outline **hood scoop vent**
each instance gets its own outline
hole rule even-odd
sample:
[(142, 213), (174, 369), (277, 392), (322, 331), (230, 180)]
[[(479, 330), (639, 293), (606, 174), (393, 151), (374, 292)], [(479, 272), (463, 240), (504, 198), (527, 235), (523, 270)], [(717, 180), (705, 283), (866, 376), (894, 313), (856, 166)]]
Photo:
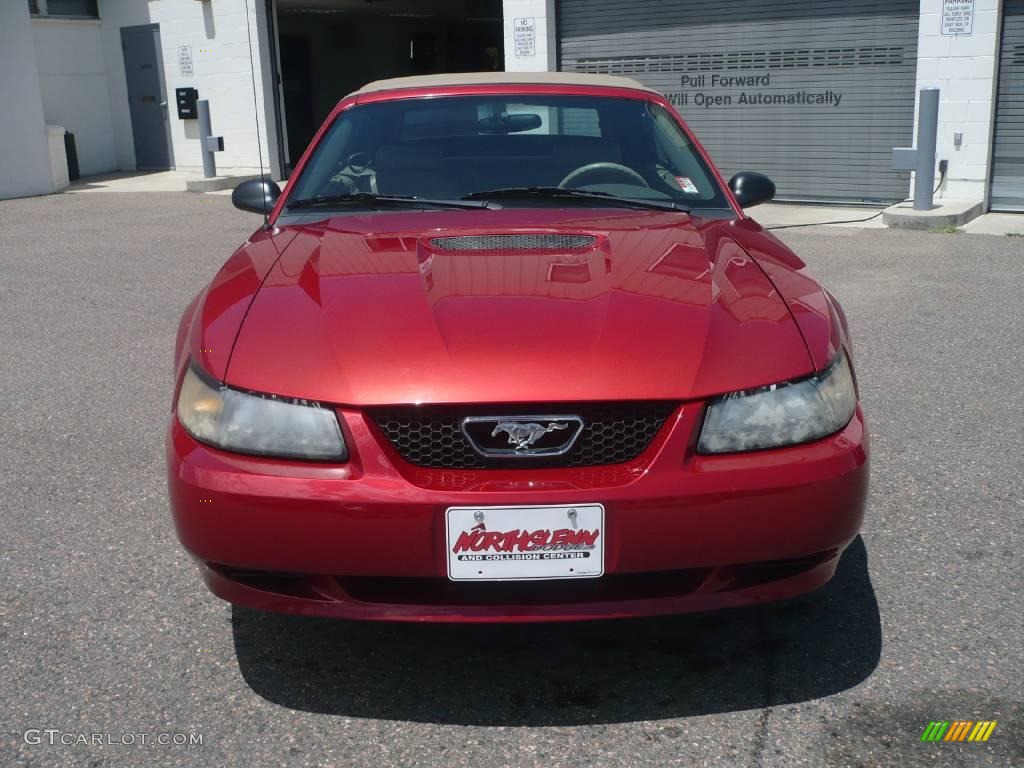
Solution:
[(538, 251), (555, 251), (559, 252), (574, 251), (593, 248), (597, 240), (595, 235), (572, 234), (524, 233), (526, 234), (495, 234), (435, 237), (429, 240), (429, 247), (435, 250), (444, 252), (463, 251), (508, 252)]

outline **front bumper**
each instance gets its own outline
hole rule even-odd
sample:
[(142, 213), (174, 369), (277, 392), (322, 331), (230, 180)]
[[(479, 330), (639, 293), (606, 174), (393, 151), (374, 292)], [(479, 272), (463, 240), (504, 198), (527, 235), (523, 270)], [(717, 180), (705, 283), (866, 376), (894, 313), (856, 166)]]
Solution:
[[(861, 528), (868, 478), (868, 441), (860, 408), (843, 431), (811, 444), (745, 454), (702, 457), (693, 451), (703, 409), (698, 403), (681, 406), (638, 460), (614, 466), (531, 470), (427, 470), (406, 463), (359, 411), (338, 411), (352, 456), (346, 464), (322, 465), (235, 455), (194, 441), (172, 417), (166, 443), (171, 507), (180, 541), (198, 562), (210, 590), (233, 603), (291, 613), (367, 619), (443, 621), (525, 621), (625, 617), (743, 605), (792, 596), (823, 585), (833, 576), (840, 554)], [(605, 507), (605, 577), (567, 582), (466, 584), (447, 581), (444, 512), (450, 506), (577, 504), (600, 501)]]

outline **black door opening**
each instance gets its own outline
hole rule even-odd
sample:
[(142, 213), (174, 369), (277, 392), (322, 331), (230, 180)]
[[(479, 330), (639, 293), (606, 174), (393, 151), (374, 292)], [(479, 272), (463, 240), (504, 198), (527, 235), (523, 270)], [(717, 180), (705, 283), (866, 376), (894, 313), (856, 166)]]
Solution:
[(290, 172), (320, 125), (341, 98), (370, 81), (392, 77), (449, 72), (499, 71), (504, 69), (503, 51), (502, 6), (499, 0), (390, 0), (386, 3), (368, 3), (363, 0), (278, 0), (277, 25), (281, 67), (280, 79), (284, 108), (288, 156), (285, 171)]

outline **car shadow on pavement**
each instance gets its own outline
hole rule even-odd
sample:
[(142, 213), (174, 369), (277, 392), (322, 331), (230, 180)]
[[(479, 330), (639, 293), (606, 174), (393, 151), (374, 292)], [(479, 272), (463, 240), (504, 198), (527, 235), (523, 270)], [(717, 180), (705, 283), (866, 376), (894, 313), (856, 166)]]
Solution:
[(804, 701), (837, 693), (864, 681), (877, 666), (881, 648), (880, 618), (867, 567), (867, 553), (859, 536), (844, 554), (832, 583), (811, 595), (772, 605), (661, 618), (555, 624), (458, 625), (367, 623), (283, 616), (234, 607), (232, 617), (235, 648), (241, 673), (254, 692), (273, 703), (298, 710), (366, 718), (463, 725), (538, 726), (614, 723), (708, 714)]

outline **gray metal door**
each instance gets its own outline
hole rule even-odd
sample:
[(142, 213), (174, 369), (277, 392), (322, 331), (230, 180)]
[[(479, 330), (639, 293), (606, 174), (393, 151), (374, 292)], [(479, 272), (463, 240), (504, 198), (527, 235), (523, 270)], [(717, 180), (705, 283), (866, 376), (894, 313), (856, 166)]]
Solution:
[(892, 147), (912, 146), (919, 9), (917, 0), (789, 0), (780, 3), (769, 0), (633, 0), (560, 0), (558, 21), (561, 69), (626, 75), (661, 91), (673, 102), (727, 177), (738, 170), (758, 170), (774, 178), (780, 199), (894, 201), (908, 196), (910, 174), (890, 170)]
[(992, 162), (991, 207), (996, 210), (1024, 211), (1024, 0), (1005, 0), (999, 68)]
[(172, 164), (169, 144), (167, 103), (159, 59), (161, 50), (158, 24), (120, 28), (127, 85), (127, 90), (133, 134), (137, 169), (169, 169)]

